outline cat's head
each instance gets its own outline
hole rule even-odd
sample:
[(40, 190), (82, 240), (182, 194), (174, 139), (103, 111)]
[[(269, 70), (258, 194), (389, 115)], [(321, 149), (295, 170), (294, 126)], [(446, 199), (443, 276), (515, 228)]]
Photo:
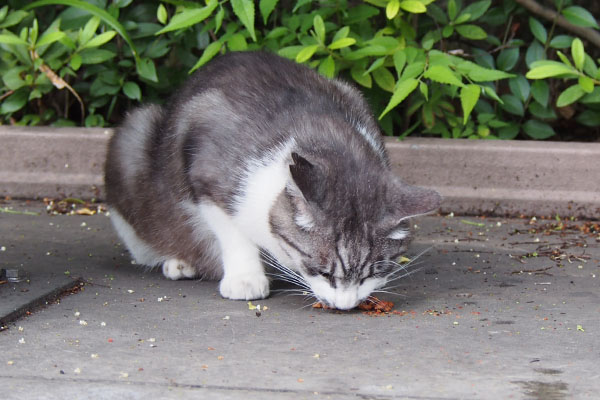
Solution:
[(369, 163), (358, 163), (342, 158), (335, 162), (319, 157), (308, 159), (293, 152), (290, 168), (290, 181), (273, 208), (270, 222), (273, 235), (277, 238), (279, 248), (270, 250), (287, 267), (300, 276), (289, 276), (292, 281), (304, 283), (316, 298), (330, 306), (340, 309), (351, 309), (397, 274), (402, 274), (401, 267), (396, 261), (404, 252), (411, 236), (409, 217), (425, 214), (438, 208), (442, 197), (435, 191), (405, 184), (395, 177), (387, 169), (368, 167)]

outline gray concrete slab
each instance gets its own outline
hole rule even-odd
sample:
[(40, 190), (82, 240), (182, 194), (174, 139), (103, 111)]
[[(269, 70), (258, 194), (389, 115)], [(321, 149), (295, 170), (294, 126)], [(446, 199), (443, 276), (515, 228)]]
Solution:
[[(392, 292), (378, 297), (395, 302), (394, 313), (374, 317), (358, 311), (342, 312), (312, 309), (303, 298), (281, 293), (255, 303), (264, 308), (259, 318), (246, 302), (224, 300), (218, 295), (216, 282), (166, 280), (157, 272), (142, 271), (133, 264), (113, 233), (107, 216), (41, 216), (1, 214), (0, 245), (7, 249), (0, 253), (0, 267), (22, 263), (24, 268), (38, 264), (59, 275), (66, 270), (88, 282), (84, 289), (13, 323), (0, 334), (0, 380), (3, 398), (144, 398), (287, 399), (296, 398), (529, 399), (594, 399), (600, 390), (600, 375), (597, 367), (600, 356), (600, 236), (589, 223), (564, 221), (560, 231), (547, 220), (427, 217), (417, 220), (417, 238), (408, 255), (412, 256), (428, 249), (415, 263), (420, 270), (398, 282)], [(44, 211), (38, 203), (22, 206), (10, 203), (19, 210)]]

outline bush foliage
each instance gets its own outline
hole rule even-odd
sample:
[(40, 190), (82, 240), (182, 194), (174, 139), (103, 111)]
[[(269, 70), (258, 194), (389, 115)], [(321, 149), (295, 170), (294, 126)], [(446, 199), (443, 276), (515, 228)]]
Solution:
[[(162, 102), (188, 75), (222, 52), (264, 49), (305, 64), (327, 77), (340, 77), (353, 82), (363, 90), (386, 134), (401, 136), (419, 134), (455, 138), (511, 139), (515, 138), (597, 140), (600, 123), (600, 74), (597, 63), (598, 25), (591, 12), (571, 0), (536, 1), (526, 0), (372, 0), (358, 1), (336, 0), (210, 0), (204, 1), (166, 0), (43, 0), (26, 2), (10, 0), (0, 10), (0, 123), (23, 125), (68, 125), (103, 126), (117, 123), (127, 108), (140, 101)], [(531, 5), (543, 8), (545, 18), (532, 13)]]

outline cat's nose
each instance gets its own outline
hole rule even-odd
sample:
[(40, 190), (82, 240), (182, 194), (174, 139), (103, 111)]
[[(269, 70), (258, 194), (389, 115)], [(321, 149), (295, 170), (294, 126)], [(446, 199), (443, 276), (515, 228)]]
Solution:
[(336, 309), (345, 310), (349, 310), (357, 306), (359, 302), (358, 296), (356, 291), (350, 290), (343, 291), (337, 291), (335, 295), (334, 305)]

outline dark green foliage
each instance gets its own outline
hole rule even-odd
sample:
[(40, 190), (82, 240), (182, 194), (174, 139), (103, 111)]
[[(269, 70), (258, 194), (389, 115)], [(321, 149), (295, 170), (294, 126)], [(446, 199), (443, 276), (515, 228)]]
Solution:
[[(472, 138), (500, 139), (557, 137), (593, 141), (599, 125), (600, 81), (595, 50), (571, 33), (519, 7), (513, 0), (492, 1), (430, 0), (367, 0), (363, 2), (342, 0), (257, 0), (192, 1), (172, 0), (42, 0), (30, 2), (10, 0), (0, 10), (0, 123), (102, 126), (117, 123), (128, 108), (140, 101), (161, 102), (193, 71), (223, 52), (265, 49), (306, 64), (325, 76), (346, 78), (362, 88), (385, 132), (391, 135), (425, 134), (451, 138)], [(592, 10), (581, 7), (582, 1), (556, 0), (554, 9), (576, 26), (598, 29)], [(559, 127), (572, 126), (564, 136)]]

